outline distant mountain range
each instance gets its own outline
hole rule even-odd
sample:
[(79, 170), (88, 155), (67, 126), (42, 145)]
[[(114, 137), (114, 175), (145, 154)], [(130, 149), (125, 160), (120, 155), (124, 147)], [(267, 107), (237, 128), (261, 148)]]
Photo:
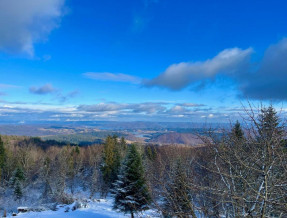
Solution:
[[(204, 135), (205, 130), (210, 128), (211, 126), (205, 126), (199, 123), (194, 124), (190, 123), (175, 123), (135, 122), (94, 122), (94, 124), (84, 125), (82, 123), (66, 125), (54, 124), (17, 124), (19, 125), (12, 124), (0, 125), (0, 134), (3, 135), (29, 136), (36, 137), (40, 137), (44, 140), (56, 141), (60, 143), (67, 143), (83, 145), (102, 144), (108, 135), (124, 136), (129, 143), (137, 142), (140, 143), (149, 143), (162, 145), (167, 144), (188, 145), (195, 146), (203, 144), (203, 142), (197, 134)], [(212, 129), (216, 130), (220, 130), (214, 123)]]
[(186, 133), (168, 132), (170, 133), (163, 134), (156, 137), (148, 141), (151, 143), (162, 144), (181, 144), (195, 146), (202, 145), (203, 143), (203, 142), (199, 136), (195, 134), (191, 133)]

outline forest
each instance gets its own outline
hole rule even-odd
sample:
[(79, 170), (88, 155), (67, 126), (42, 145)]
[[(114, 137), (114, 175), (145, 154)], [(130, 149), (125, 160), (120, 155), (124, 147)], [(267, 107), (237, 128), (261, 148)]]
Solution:
[(231, 124), (231, 128), (226, 128), (221, 135), (216, 134), (211, 130), (206, 130), (205, 136), (199, 135), (204, 144), (198, 147), (188, 146), (127, 144), (125, 137), (107, 136), (103, 144), (82, 147), (75, 144), (70, 145), (51, 141), (47, 143), (27, 137), (1, 136), (0, 143), (0, 213), (5, 215), (14, 212), (18, 206), (27, 205), (33, 207), (44, 205), (51, 209), (57, 204), (72, 204), (75, 200), (74, 193), (80, 191), (88, 193), (90, 198), (113, 196), (113, 210), (121, 211), (133, 217), (139, 213), (150, 208), (156, 211), (164, 217), (287, 217), (287, 162), (286, 129), (285, 123), (273, 107), (260, 107), (257, 111), (251, 108), (245, 111), (246, 115), (242, 121)]

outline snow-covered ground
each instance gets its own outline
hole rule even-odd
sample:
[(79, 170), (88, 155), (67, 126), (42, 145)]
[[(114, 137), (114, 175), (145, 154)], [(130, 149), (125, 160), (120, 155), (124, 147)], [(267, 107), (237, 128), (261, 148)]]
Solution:
[[(45, 218), (47, 217), (52, 218), (50, 217), (57, 218), (63, 218), (67, 217), (71, 218), (75, 217), (76, 218), (88, 218), (92, 217), (101, 218), (106, 218), (113, 217), (117, 218), (126, 217), (130, 217), (130, 215), (128, 214), (124, 214), (113, 210), (112, 207), (113, 203), (113, 199), (109, 198), (105, 199), (101, 199), (88, 202), (85, 208), (80, 208), (73, 211), (72, 210), (73, 204), (71, 205), (61, 205), (57, 206), (57, 211), (50, 211), (34, 212), (20, 213), (16, 215), (22, 218)], [(142, 213), (137, 214), (136, 217), (160, 217), (158, 213), (153, 210), (149, 210)], [(69, 212), (65, 212), (67, 209), (68, 206), (70, 208)]]

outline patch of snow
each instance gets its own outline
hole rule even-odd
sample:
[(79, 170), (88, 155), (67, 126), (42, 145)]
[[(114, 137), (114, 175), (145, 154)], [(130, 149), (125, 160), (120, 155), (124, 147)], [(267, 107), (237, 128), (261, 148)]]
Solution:
[[(87, 207), (83, 208), (80, 208), (73, 211), (69, 209), (69, 212), (65, 212), (65, 211), (67, 207), (71, 208), (76, 204), (74, 203), (70, 205), (61, 205), (57, 206), (57, 211), (52, 211), (34, 212), (20, 213), (16, 216), (18, 216), (22, 218), (51, 218), (49, 217), (58, 218), (63, 218), (67, 217), (72, 218), (88, 218), (92, 217), (103, 218), (108, 218), (112, 217), (116, 218), (129, 217), (131, 215), (118, 212), (112, 209), (113, 205), (113, 199), (109, 197), (110, 198), (104, 199), (100, 199), (88, 200), (85, 206)], [(141, 217), (149, 218), (154, 217), (160, 217), (158, 213), (156, 211), (152, 210), (148, 210), (138, 214), (140, 218)]]
[(28, 210), (28, 207), (19, 207), (16, 209), (20, 210), (18, 209), (23, 210)]

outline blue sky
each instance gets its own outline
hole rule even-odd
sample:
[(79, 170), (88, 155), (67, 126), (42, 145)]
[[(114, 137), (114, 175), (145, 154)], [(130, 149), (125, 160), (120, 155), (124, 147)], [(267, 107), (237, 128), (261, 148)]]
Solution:
[(209, 0), (180, 1), (170, 0), (79, 1), (73, 0), (0, 0), (0, 119), (24, 122), (31, 120), (69, 121), (88, 120), (119, 120), (123, 121), (142, 120), (157, 121), (224, 122), (237, 117), (242, 109), (241, 105), (248, 99), (255, 104), (261, 101), (267, 104), (271, 102), (281, 108), (287, 98), (287, 12), (287, 2), (283, 0), (272, 1), (262, 0), (247, 1)]

